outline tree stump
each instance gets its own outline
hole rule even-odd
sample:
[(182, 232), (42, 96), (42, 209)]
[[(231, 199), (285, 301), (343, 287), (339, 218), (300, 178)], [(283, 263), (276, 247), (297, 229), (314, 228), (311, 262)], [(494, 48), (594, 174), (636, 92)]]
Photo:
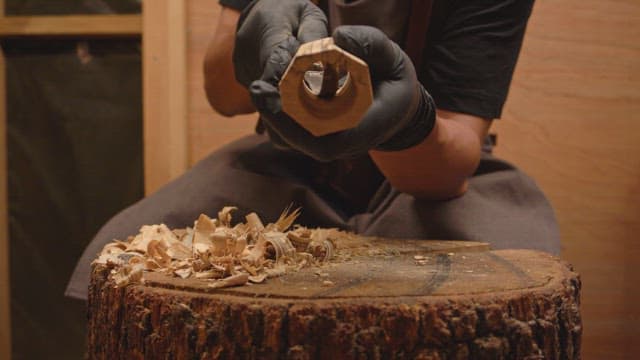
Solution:
[(145, 283), (117, 288), (109, 278), (109, 268), (94, 265), (89, 294), (88, 356), (92, 359), (215, 359), (219, 358), (316, 359), (368, 358), (375, 359), (407, 358), (412, 359), (576, 359), (580, 358), (581, 322), (579, 307), (580, 278), (569, 265), (548, 254), (529, 250), (487, 251), (486, 244), (451, 241), (447, 242), (373, 239), (377, 247), (364, 246), (347, 259), (270, 279), (264, 284), (223, 289), (210, 289), (203, 280), (173, 278), (157, 273), (145, 273)]

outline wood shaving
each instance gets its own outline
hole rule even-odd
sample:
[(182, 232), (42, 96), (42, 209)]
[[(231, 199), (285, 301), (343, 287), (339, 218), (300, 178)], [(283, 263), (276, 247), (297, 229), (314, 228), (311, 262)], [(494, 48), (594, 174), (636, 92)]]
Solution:
[(231, 206), (225, 206), (218, 214), (218, 220), (222, 226), (226, 226), (229, 227), (231, 223), (232, 217), (231, 213), (238, 208)]
[(136, 283), (141, 282), (143, 273), (144, 265), (139, 264), (132, 266), (123, 266), (116, 269), (112, 270), (111, 275), (117, 287), (121, 287), (125, 286), (130, 283)]
[(249, 281), (249, 276), (244, 273), (233, 275), (223, 279), (219, 279), (209, 285), (209, 287), (214, 288), (222, 288), (235, 286), (244, 285)]
[[(106, 265), (112, 269), (110, 276), (118, 287), (144, 282), (144, 272), (157, 272), (184, 279), (191, 278), (207, 282), (210, 288), (219, 288), (264, 283), (267, 279), (276, 277), (311, 266), (320, 266), (336, 255), (339, 241), (353, 235), (334, 229), (310, 229), (293, 224), (300, 213), (300, 209), (291, 210), (291, 206), (287, 207), (275, 222), (265, 225), (257, 214), (251, 213), (245, 217), (246, 222), (233, 225), (232, 213), (237, 207), (225, 206), (214, 219), (202, 213), (195, 222), (193, 228), (171, 230), (164, 224), (142, 226), (138, 234), (130, 237), (125, 241), (115, 240), (105, 246), (94, 263)], [(319, 273), (321, 278), (326, 278), (329, 274)], [(334, 285), (327, 280), (325, 286)]]
[(250, 276), (249, 275), (248, 280), (252, 283), (261, 283), (265, 281), (267, 277), (267, 275), (265, 274), (260, 274), (262, 275)]
[(302, 208), (298, 208), (291, 212), (291, 205), (284, 210), (275, 224), (277, 231), (284, 232), (292, 226), (294, 222), (300, 214)]
[(246, 224), (253, 230), (257, 231), (261, 231), (264, 230), (264, 226), (261, 220), (257, 214), (255, 213), (250, 213), (245, 217), (247, 222)]
[(178, 269), (174, 270), (174, 274), (184, 279), (189, 278), (192, 272), (192, 269), (188, 268), (183, 268), (185, 269)]

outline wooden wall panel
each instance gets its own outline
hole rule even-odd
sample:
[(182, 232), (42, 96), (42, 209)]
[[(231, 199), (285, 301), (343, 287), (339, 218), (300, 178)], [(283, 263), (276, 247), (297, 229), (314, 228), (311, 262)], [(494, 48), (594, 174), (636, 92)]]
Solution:
[(188, 50), (188, 80), (189, 138), (189, 161), (191, 165), (221, 146), (244, 135), (252, 133), (257, 116), (249, 115), (226, 118), (213, 111), (207, 102), (204, 91), (203, 70), (203, 60), (209, 41), (213, 36), (220, 12), (220, 6), (217, 1), (205, 0), (188, 0), (187, 4), (188, 32), (187, 42)]
[(640, 120), (640, 2), (631, 0), (582, 0), (542, 1), (536, 3), (503, 118), (495, 124), (499, 134), (497, 153), (519, 165), (536, 179), (550, 198), (557, 212), (563, 240), (563, 258), (573, 263), (584, 279), (582, 306), (584, 325), (583, 351), (585, 359), (616, 359), (629, 358), (640, 351), (637, 335), (640, 331), (640, 293), (636, 284), (640, 283), (640, 275), (635, 269), (640, 263)]
[(71, 34), (75, 34), (85, 36), (107, 36), (111, 37), (124, 36), (141, 35), (142, 27), (141, 15), (67, 15), (45, 16), (11, 16), (0, 18), (0, 35), (5, 36), (67, 36)]
[(186, 5), (185, 0), (156, 0), (143, 2), (143, 82), (145, 191), (146, 195), (152, 193), (167, 182), (183, 173), (188, 168), (187, 133), (187, 88)]

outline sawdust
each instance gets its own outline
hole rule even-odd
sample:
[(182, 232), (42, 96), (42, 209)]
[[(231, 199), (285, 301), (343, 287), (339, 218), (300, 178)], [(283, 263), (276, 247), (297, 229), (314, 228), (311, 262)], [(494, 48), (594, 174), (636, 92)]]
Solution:
[[(164, 224), (142, 226), (138, 234), (130, 237), (125, 241), (115, 240), (105, 246), (94, 263), (111, 267), (110, 276), (118, 287), (134, 283), (144, 283), (144, 272), (156, 272), (184, 279), (193, 278), (206, 281), (211, 289), (262, 283), (269, 279), (310, 266), (319, 266), (332, 260), (337, 261), (349, 259), (351, 255), (338, 252), (340, 243), (353, 244), (356, 235), (334, 229), (311, 229), (293, 224), (300, 213), (300, 209), (287, 208), (276, 221), (265, 226), (257, 214), (251, 213), (245, 217), (246, 221), (233, 225), (232, 214), (236, 207), (226, 206), (218, 214), (215, 220), (202, 213), (192, 227), (171, 230)], [(326, 286), (332, 285), (323, 272), (319, 273)]]

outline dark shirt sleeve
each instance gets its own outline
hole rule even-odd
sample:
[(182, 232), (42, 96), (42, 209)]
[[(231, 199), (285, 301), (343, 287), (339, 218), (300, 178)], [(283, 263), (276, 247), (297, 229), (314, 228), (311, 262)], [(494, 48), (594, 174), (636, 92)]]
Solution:
[(444, 8), (434, 12), (435, 17), (430, 28), (429, 41), (425, 54), (425, 62), (420, 75), (422, 81), (439, 108), (473, 115), (489, 119), (499, 118), (505, 101), (521, 46), (526, 26), (533, 4), (533, 0), (463, 0), (445, 2)]
[(223, 6), (233, 8), (241, 11), (242, 10), (253, 0), (219, 0), (219, 3)]

